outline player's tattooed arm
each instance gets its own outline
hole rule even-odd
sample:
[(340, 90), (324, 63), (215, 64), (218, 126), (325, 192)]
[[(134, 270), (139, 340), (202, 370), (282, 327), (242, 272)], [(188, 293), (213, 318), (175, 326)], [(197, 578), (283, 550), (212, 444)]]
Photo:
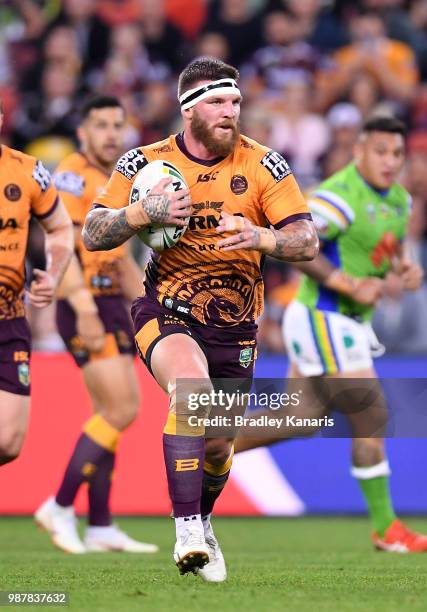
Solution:
[(174, 192), (166, 191), (166, 187), (172, 180), (168, 178), (160, 181), (146, 197), (119, 210), (103, 208), (94, 209), (87, 215), (82, 233), (84, 244), (89, 251), (104, 250), (109, 250), (122, 244), (137, 232), (151, 224), (185, 226), (185, 219), (191, 215), (191, 200), (189, 190), (185, 189)]
[(103, 208), (98, 208), (90, 211), (86, 217), (84, 226), (82, 232), (83, 241), (85, 246), (89, 251), (110, 250), (126, 242), (130, 237), (136, 233), (135, 228), (130, 225), (127, 219), (126, 208), (118, 210)]
[(318, 255), (319, 249), (319, 242), (317, 232), (312, 221), (302, 219), (293, 222), (279, 230), (263, 228), (259, 228), (260, 232), (265, 231), (269, 231), (273, 233), (275, 240), (275, 245), (270, 251), (267, 246), (267, 254), (278, 259), (293, 262), (312, 260)]
[(313, 223), (304, 219), (295, 221), (280, 230), (265, 228), (253, 225), (248, 219), (238, 216), (233, 216), (223, 212), (217, 231), (221, 233), (226, 232), (234, 233), (231, 237), (225, 238), (218, 242), (218, 248), (225, 251), (243, 249), (256, 250), (281, 260), (293, 262), (298, 261), (312, 260), (319, 252), (319, 243), (316, 230)]

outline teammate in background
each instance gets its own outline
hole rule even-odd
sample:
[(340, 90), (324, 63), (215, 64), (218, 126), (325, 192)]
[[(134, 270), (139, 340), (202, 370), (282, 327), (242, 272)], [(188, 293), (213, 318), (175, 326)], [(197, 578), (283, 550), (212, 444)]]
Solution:
[[(52, 183), (49, 172), (35, 158), (0, 144), (0, 233), (1, 237), (0, 254), (0, 465), (5, 464), (17, 458), (22, 447), (28, 424), (30, 387), (30, 359), (31, 343), (29, 327), (25, 317), (24, 302), (24, 287), (25, 275), (24, 266), (30, 219), (33, 214), (44, 228), (47, 267), (45, 271), (33, 269), (34, 277), (28, 295), (30, 303), (39, 308), (49, 305), (70, 259), (73, 248), (73, 233), (71, 221)], [(3, 114), (0, 100), (0, 131), (3, 121)]]
[[(35, 513), (35, 520), (52, 534), (53, 543), (66, 552), (75, 553), (98, 551), (157, 552), (157, 546), (136, 541), (113, 525), (109, 505), (110, 492), (117, 447), (121, 432), (131, 424), (136, 416), (140, 402), (137, 379), (133, 366), (135, 352), (132, 327), (124, 298), (135, 299), (143, 280), (139, 268), (123, 246), (109, 252), (91, 253), (86, 250), (81, 239), (81, 227), (92, 202), (103, 189), (118, 157), (122, 151), (125, 126), (125, 113), (119, 100), (113, 97), (98, 96), (88, 101), (82, 109), (78, 136), (81, 146), (80, 151), (72, 154), (59, 165), (54, 176), (55, 184), (68, 210), (76, 229), (76, 251), (62, 281), (57, 306), (57, 321), (58, 329), (73, 359), (82, 370), (84, 380), (93, 404), (94, 415), (85, 423), (67, 467), (60, 487), (55, 497), (50, 497)], [(79, 489), (84, 482), (88, 483), (89, 523), (83, 545), (77, 531), (73, 503)]]
[[(405, 189), (396, 182), (404, 162), (404, 125), (394, 118), (378, 117), (366, 121), (355, 148), (354, 161), (322, 183), (310, 198), (309, 203), (322, 245), (321, 254), (313, 261), (296, 265), (304, 273), (296, 299), (286, 308), (283, 330), (291, 365), (289, 378), (311, 377), (314, 386), (318, 376), (351, 379), (376, 378), (371, 355), (380, 347), (370, 325), (375, 305), (381, 297), (384, 277), (390, 271), (399, 275), (404, 289), (414, 291), (421, 285), (423, 275), (421, 267), (409, 260), (402, 242), (406, 234), (411, 199)], [(367, 504), (374, 529), (372, 540), (376, 548), (392, 552), (410, 552), (427, 551), (427, 537), (411, 531), (396, 518), (389, 490), (389, 465), (385, 454), (384, 441), (381, 437), (352, 439), (352, 475), (358, 479)], [(347, 392), (341, 383), (341, 398), (347, 414), (357, 414), (359, 408), (351, 385), (348, 381)], [(237, 438), (236, 452), (279, 441), (262, 439)], [(378, 403), (379, 412), (386, 408), (380, 396)]]
[[(132, 312), (139, 352), (158, 383), (169, 395), (170, 408), (163, 439), (165, 464), (176, 527), (175, 561), (181, 573), (192, 571), (208, 581), (220, 582), (226, 579), (225, 562), (209, 521), (213, 507), (228, 478), (233, 454), (232, 441), (207, 440), (205, 453), (204, 427), (189, 426), (187, 418), (178, 417), (188, 407), (177, 405), (176, 381), (183, 378), (199, 379), (192, 390), (196, 393), (212, 390), (211, 378), (251, 378), (256, 353), (256, 319), (262, 311), (263, 289), (260, 262), (264, 254), (288, 261), (311, 260), (318, 252), (318, 239), (308, 209), (284, 157), (239, 134), (240, 95), (237, 83), (238, 70), (216, 59), (202, 58), (191, 62), (180, 74), (178, 89), (184, 131), (159, 143), (129, 151), (120, 159), (104, 193), (95, 199), (95, 208), (87, 217), (83, 231), (84, 243), (90, 251), (114, 248), (151, 223), (182, 225), (192, 211), (192, 202), (197, 213), (190, 220), (189, 228), (177, 244), (152, 258), (147, 269), (145, 285), (146, 294), (134, 302)], [(191, 189), (171, 193), (165, 190), (168, 180), (161, 180), (146, 198), (128, 206), (129, 194), (137, 172), (149, 162), (158, 159), (169, 161), (181, 171)]]

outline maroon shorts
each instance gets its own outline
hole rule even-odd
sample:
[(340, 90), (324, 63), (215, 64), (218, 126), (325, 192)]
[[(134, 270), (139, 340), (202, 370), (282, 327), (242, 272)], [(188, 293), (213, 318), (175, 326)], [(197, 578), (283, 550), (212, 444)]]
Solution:
[(66, 300), (58, 300), (56, 314), (57, 327), (60, 334), (75, 362), (80, 367), (96, 360), (108, 358), (123, 354), (135, 355), (136, 351), (132, 326), (123, 298), (119, 296), (102, 296), (94, 298), (98, 308), (98, 314), (104, 325), (106, 333), (106, 340), (103, 350), (96, 353), (88, 351), (83, 345), (77, 333), (75, 312)]
[(0, 321), (0, 389), (15, 394), (28, 396), (30, 393), (30, 365), (31, 343), (31, 335), (29, 325), (24, 317), (20, 317), (15, 319)]
[(191, 336), (198, 344), (204, 353), (208, 363), (210, 378), (236, 378), (252, 379), (256, 355), (256, 328), (252, 327), (247, 330), (237, 327), (226, 329), (200, 325), (193, 320), (163, 307), (156, 303), (144, 297), (136, 299), (132, 306), (131, 313), (136, 333), (135, 338), (138, 352), (152, 374), (150, 362), (152, 352), (158, 341), (171, 334), (181, 333)]

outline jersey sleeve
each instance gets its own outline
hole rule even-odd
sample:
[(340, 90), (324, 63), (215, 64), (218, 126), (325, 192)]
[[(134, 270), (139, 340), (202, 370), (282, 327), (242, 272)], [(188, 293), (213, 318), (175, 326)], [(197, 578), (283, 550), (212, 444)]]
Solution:
[(300, 219), (311, 219), (311, 215), (309, 209), (289, 166), (282, 155), (273, 151), (268, 151), (264, 156), (260, 162), (261, 166), (259, 173), (262, 192), (261, 199), (261, 205), (265, 216), (269, 223), (276, 229), (281, 229), (286, 225)]
[(56, 189), (52, 181), (49, 171), (43, 166), (42, 162), (37, 160), (32, 168), (30, 180), (31, 206), (31, 212), (36, 218), (41, 219), (48, 217), (55, 209), (59, 201), (59, 197)]
[(84, 177), (78, 173), (70, 170), (63, 170), (59, 169), (53, 176), (53, 182), (72, 220), (75, 225), (82, 225), (84, 221), (85, 215), (84, 201), (85, 181)]
[(354, 221), (354, 211), (341, 194), (337, 193), (337, 190), (332, 187), (324, 188), (321, 187), (310, 194), (308, 198), (308, 202), (319, 237), (324, 240), (332, 240), (338, 237), (340, 234), (345, 233)]
[(144, 166), (148, 164), (148, 161), (141, 149), (137, 148), (131, 150), (126, 153), (119, 159), (113, 172), (103, 192), (98, 196), (93, 204), (94, 207), (99, 206), (118, 209), (122, 208), (128, 205), (131, 188), (137, 174)]

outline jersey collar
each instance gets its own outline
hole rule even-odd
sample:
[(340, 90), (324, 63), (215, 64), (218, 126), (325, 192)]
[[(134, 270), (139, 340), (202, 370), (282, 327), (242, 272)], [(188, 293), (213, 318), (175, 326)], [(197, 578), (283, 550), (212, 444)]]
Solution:
[(191, 154), (188, 150), (185, 144), (183, 132), (179, 132), (175, 137), (176, 143), (179, 149), (186, 157), (192, 161), (205, 166), (213, 166), (217, 164), (224, 159), (224, 157), (220, 157), (210, 160), (204, 160), (196, 157)]

